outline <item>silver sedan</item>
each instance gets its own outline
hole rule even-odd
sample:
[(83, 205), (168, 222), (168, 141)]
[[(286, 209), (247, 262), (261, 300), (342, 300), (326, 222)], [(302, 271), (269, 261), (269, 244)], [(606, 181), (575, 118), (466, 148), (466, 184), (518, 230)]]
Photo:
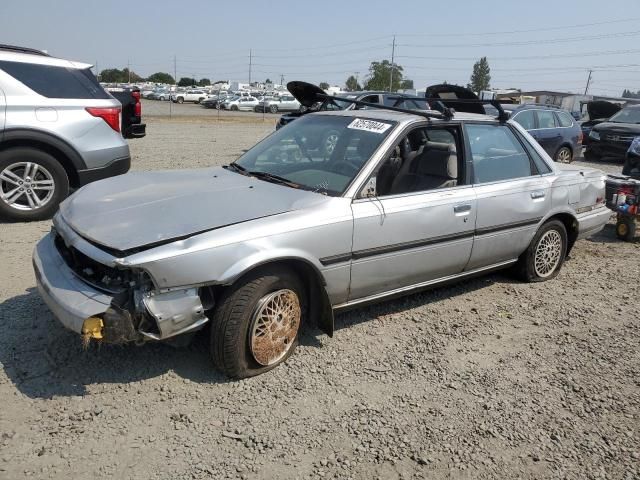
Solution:
[[(293, 354), (302, 324), (315, 323), (332, 336), (334, 312), (514, 265), (521, 279), (530, 283), (555, 278), (575, 242), (601, 230), (611, 214), (604, 206), (604, 176), (599, 170), (556, 165), (521, 126), (483, 115), (459, 114), (446, 118), (436, 112), (401, 113), (382, 110), (352, 110), (309, 114), (270, 135), (229, 166), (196, 170), (132, 173), (88, 185), (66, 200), (54, 220), (54, 229), (37, 244), (33, 259), (39, 292), (60, 321), (88, 341), (118, 342), (160, 341), (193, 334), (207, 325), (213, 363), (230, 377), (247, 377), (270, 370)], [(328, 131), (337, 138), (330, 152), (322, 145)]]

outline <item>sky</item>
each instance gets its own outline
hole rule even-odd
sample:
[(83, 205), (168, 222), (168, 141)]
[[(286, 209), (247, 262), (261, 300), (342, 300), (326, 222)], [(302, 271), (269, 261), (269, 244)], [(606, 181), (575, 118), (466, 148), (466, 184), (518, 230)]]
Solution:
[(626, 88), (640, 91), (640, 0), (461, 0), (449, 2), (427, 0), (345, 1), (326, 0), (311, 2), (284, 0), (273, 2), (246, 0), (241, 2), (141, 0), (0, 0), (0, 43), (45, 49), (52, 55), (98, 65), (98, 69), (127, 67), (145, 77), (158, 70), (174, 74), (174, 57), (177, 76), (246, 82), (249, 78), (249, 55), (252, 51), (251, 81), (303, 80), (342, 86), (349, 75), (366, 78), (371, 61), (390, 60), (395, 35), (395, 62), (404, 68), (404, 77), (412, 79), (417, 88), (443, 82), (467, 84), (475, 61), (487, 55), (491, 71), (491, 87), (498, 88), (544, 89), (584, 93), (590, 68), (593, 72), (589, 94), (618, 95)]

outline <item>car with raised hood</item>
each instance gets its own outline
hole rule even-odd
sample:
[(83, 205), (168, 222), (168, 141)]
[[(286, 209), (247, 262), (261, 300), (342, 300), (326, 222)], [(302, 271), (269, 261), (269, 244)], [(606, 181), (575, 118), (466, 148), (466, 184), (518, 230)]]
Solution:
[(91, 65), (53, 57), (42, 51), (16, 46), (0, 45), (0, 217), (15, 221), (40, 220), (50, 218), (71, 189), (78, 188), (90, 182), (128, 172), (131, 163), (129, 147), (123, 136), (135, 137), (144, 135), (145, 127), (140, 122), (140, 102), (135, 91), (122, 92), (122, 101), (125, 106), (123, 119), (123, 105), (101, 86), (91, 71)]
[(583, 135), (583, 146), (586, 146), (589, 142), (589, 136), (591, 131), (594, 126), (605, 122), (620, 110), (621, 106), (612, 102), (601, 100), (587, 102), (582, 108), (582, 110), (586, 110), (585, 114), (579, 122)]
[(640, 105), (628, 105), (612, 116), (606, 121), (593, 126), (589, 134), (589, 141), (584, 154), (586, 159), (590, 161), (604, 160), (611, 160), (624, 161), (627, 152), (634, 138), (640, 136)]
[[(53, 222), (53, 229), (35, 246), (33, 261), (39, 293), (61, 323), (86, 339), (115, 343), (176, 340), (199, 331), (208, 336), (213, 363), (228, 376), (239, 378), (263, 373), (286, 360), (295, 349), (302, 324), (316, 324), (331, 337), (334, 330), (334, 312), (495, 270), (513, 266), (522, 280), (534, 282), (555, 278), (575, 242), (601, 230), (611, 214), (604, 204), (605, 176), (597, 169), (556, 164), (523, 128), (506, 118), (452, 111), (380, 109), (324, 111), (308, 114), (267, 137), (228, 166), (180, 171), (137, 172), (85, 186), (64, 202)], [(327, 129), (338, 133), (334, 147), (329, 154), (321, 143)]]

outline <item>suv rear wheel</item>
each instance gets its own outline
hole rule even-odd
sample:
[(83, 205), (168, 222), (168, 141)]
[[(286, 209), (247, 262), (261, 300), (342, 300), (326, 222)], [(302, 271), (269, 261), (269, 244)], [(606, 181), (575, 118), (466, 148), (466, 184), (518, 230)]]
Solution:
[(56, 210), (60, 202), (68, 195), (69, 183), (65, 170), (56, 159), (47, 153), (33, 148), (20, 147), (10, 149), (0, 152), (0, 216), (11, 220), (24, 221), (45, 219), (51, 217)]

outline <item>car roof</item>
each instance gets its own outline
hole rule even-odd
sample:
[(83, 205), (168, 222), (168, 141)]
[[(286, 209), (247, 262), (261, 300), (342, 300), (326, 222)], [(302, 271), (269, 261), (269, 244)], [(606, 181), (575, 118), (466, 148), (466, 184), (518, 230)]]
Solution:
[(84, 69), (93, 67), (91, 64), (71, 61), (50, 56), (43, 52), (35, 51), (37, 50), (22, 49), (15, 47), (6, 46), (5, 48), (0, 47), (0, 61), (5, 61), (36, 64), (55, 66), (70, 68)]
[[(346, 110), (324, 111), (314, 112), (310, 115), (348, 116), (346, 117), (363, 117), (376, 120), (385, 120), (410, 123), (419, 120), (426, 120), (426, 118), (418, 114), (415, 114), (382, 109), (367, 109), (365, 110)], [(494, 116), (462, 112), (456, 112), (450, 121), (480, 121), (497, 123), (498, 121)], [(431, 118), (433, 122), (440, 122), (444, 120)], [(438, 111), (424, 110), (427, 112), (438, 114)]]

